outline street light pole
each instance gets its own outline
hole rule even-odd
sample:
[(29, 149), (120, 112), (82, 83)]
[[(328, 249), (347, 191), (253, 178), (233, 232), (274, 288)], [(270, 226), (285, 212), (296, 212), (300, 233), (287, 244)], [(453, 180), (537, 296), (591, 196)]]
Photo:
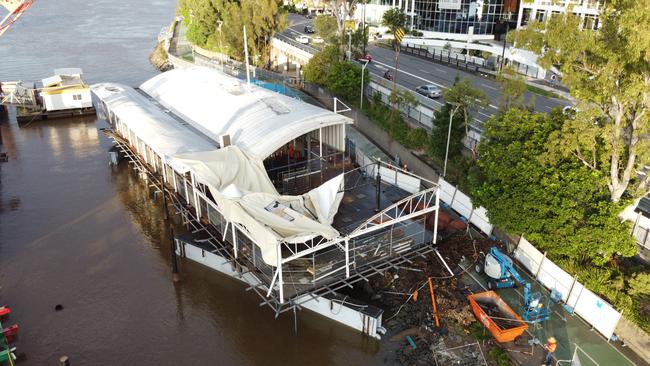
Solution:
[(364, 79), (365, 69), (367, 66), (369, 62), (370, 61), (366, 59), (363, 64), (362, 67), (361, 84), (361, 88), (360, 107), (361, 112), (362, 110), (363, 104), (364, 84)]
[(443, 178), (446, 177), (446, 171), (448, 158), (448, 154), (450, 142), (451, 129), (453, 120), (453, 118), (459, 107), (459, 105), (455, 105), (455, 106), (450, 112), (450, 116), (449, 123), (447, 140), (445, 156), (443, 171), (443, 175), (442, 173)]
[(500, 71), (502, 71), (504, 65), (505, 57), (506, 44), (507, 34), (509, 31), (509, 21), (507, 21), (506, 24), (506, 31), (504, 35), (503, 46), (501, 61)]
[(351, 37), (352, 33), (351, 30), (348, 30), (348, 61), (351, 61)]
[(365, 58), (366, 52), (366, 41), (367, 43), (366, 36), (366, 8), (367, 0), (364, 0), (363, 3), (362, 18), (363, 16), (362, 23), (362, 28), (363, 34), (362, 32), (363, 55)]
[(219, 20), (218, 22), (217, 20), (218, 25), (218, 29), (220, 36), (219, 35), (220, 51), (220, 62), (222, 71), (223, 73), (223, 59), (224, 54), (222, 42), (222, 29), (223, 21)]

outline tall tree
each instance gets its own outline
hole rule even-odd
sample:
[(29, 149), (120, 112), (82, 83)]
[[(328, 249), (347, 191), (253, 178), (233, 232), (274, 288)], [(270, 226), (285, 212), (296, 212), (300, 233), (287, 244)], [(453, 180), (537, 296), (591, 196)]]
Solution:
[(327, 15), (320, 15), (315, 18), (314, 25), (316, 34), (325, 40), (329, 42), (333, 42), (338, 32), (338, 27), (337, 20), (333, 16)]
[(356, 4), (357, 0), (327, 0), (326, 3), (331, 11), (337, 23), (338, 33), (339, 35), (343, 36), (345, 32), (345, 23), (350, 17)]
[(501, 98), (500, 107), (504, 112), (512, 108), (525, 108), (525, 95), (527, 87), (524, 77), (513, 71), (510, 67), (506, 67), (497, 76), (497, 80), (501, 86)]
[(533, 114), (526, 110), (512, 109), (504, 113), (494, 116), (488, 121), (479, 147), (480, 159), (476, 162), (478, 169), (470, 178), (470, 183), (473, 203), (486, 208), (491, 223), (511, 233), (523, 234), (542, 250), (548, 250), (554, 258), (565, 257), (602, 265), (608, 262), (614, 255), (633, 256), (637, 246), (629, 232), (629, 224), (619, 222), (617, 215), (622, 205), (609, 201), (607, 188), (602, 184), (603, 176), (570, 157), (559, 159), (548, 159), (548, 150), (554, 133), (561, 130), (566, 116), (557, 110), (550, 116), (543, 114)]
[[(449, 132), (450, 115), (453, 108), (450, 104), (445, 103), (439, 110), (435, 111), (432, 119), (433, 129), (432, 127), (429, 149), (429, 153), (442, 159), (445, 156), (447, 140)], [(465, 135), (464, 121), (461, 113), (456, 113), (453, 118), (451, 132), (449, 138), (449, 159), (461, 155), (463, 145), (462, 140)]]
[(287, 23), (287, 14), (281, 10), (279, 1), (275, 0), (242, 0), (238, 2), (233, 1), (229, 2), (223, 15), (224, 26), (223, 35), (228, 44), (231, 48), (230, 52), (232, 56), (243, 59), (244, 55), (243, 26), (246, 26), (248, 40), (249, 54), (252, 58), (257, 58), (257, 63), (263, 65), (268, 59), (270, 55), (270, 43), (273, 36), (276, 32), (286, 29)]
[[(400, 41), (396, 35), (397, 32), (402, 32), (406, 23), (406, 16), (402, 9), (398, 8), (392, 8), (384, 13), (382, 20), (382, 25), (388, 27), (389, 31), (395, 36), (393, 40), (393, 48), (395, 52), (395, 66), (393, 80), (392, 94), (397, 93), (397, 80), (399, 63)], [(390, 127), (390, 131), (394, 132), (395, 128), (395, 122), (396, 118), (395, 114), (398, 107), (394, 102), (393, 107), (391, 111), (389, 119)]]
[(510, 40), (541, 55), (540, 63), (548, 68), (553, 65), (559, 68), (563, 75), (563, 82), (571, 89), (571, 94), (581, 102), (574, 119), (568, 120), (562, 130), (555, 134), (555, 144), (562, 156), (571, 156), (592, 171), (606, 175), (606, 184), (612, 201), (617, 202), (623, 197), (637, 197), (648, 193), (649, 174), (641, 174), (650, 163), (650, 152), (648, 138), (650, 118), (650, 31), (648, 16), (650, 0), (617, 0), (606, 3), (601, 15), (602, 27), (596, 31), (582, 28), (582, 19), (571, 14), (553, 16), (546, 24), (533, 22), (524, 29), (510, 34)]
[[(189, 25), (187, 37), (189, 41), (199, 46), (215, 49), (222, 41), (230, 56), (239, 59), (244, 59), (243, 26), (246, 26), (249, 55), (261, 65), (268, 61), (271, 39), (275, 33), (286, 29), (287, 23), (287, 14), (280, 7), (279, 0), (182, 0), (179, 4), (179, 9), (186, 19)], [(218, 31), (217, 24), (223, 22), (221, 32)]]
[[(449, 113), (454, 117), (457, 112), (462, 114), (465, 130), (465, 135), (469, 134), (469, 127), (472, 116), (472, 112), (484, 107), (488, 106), (488, 100), (485, 92), (480, 89), (474, 88), (470, 79), (466, 78), (459, 81), (457, 76), (453, 86), (443, 92), (443, 95), (446, 103), (451, 105)], [(476, 155), (475, 149), (472, 149), (473, 154)]]

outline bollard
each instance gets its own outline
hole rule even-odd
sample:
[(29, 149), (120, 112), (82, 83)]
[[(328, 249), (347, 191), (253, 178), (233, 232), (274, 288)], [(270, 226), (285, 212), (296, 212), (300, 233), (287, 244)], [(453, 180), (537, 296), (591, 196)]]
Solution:
[(59, 365), (62, 366), (70, 366), (70, 362), (68, 356), (61, 356), (59, 359)]

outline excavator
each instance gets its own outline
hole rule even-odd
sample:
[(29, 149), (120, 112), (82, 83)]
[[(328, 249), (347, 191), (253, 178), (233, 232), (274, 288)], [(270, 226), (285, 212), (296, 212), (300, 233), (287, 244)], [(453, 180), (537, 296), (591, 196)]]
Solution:
[(6, 9), (7, 9), (8, 13), (0, 22), (0, 37), (13, 25), (32, 4), (34, 0), (0, 0), (0, 5)]

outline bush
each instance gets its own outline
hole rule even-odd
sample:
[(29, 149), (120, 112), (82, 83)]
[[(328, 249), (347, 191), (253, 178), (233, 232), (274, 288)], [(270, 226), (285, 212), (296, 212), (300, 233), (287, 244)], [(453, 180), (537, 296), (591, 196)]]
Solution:
[(429, 136), (426, 130), (422, 128), (414, 128), (408, 130), (407, 136), (408, 146), (412, 148), (420, 150), (427, 146), (429, 140)]
[[(362, 70), (360, 66), (348, 61), (340, 61), (335, 63), (331, 66), (327, 75), (327, 86), (330, 91), (348, 101), (353, 103), (358, 102), (360, 95), (361, 80)], [(367, 76), (369, 70), (363, 70), (366, 74), (364, 78), (364, 83), (367, 83), (369, 78)]]

